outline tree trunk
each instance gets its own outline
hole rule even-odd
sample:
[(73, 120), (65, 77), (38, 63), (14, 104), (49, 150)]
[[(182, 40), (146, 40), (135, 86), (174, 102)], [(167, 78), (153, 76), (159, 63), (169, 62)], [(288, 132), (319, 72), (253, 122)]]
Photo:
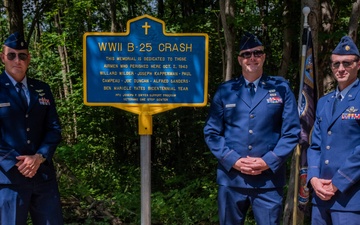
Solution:
[(292, 51), (292, 47), (293, 45), (292, 43), (294, 39), (294, 37), (295, 32), (296, 34), (295, 27), (290, 25), (293, 24), (294, 17), (292, 13), (294, 12), (293, 5), (297, 6), (294, 2), (298, 0), (287, 0), (285, 1), (283, 17), (284, 26), (283, 37), (282, 58), (278, 72), (278, 75), (281, 76), (285, 77), (288, 72), (289, 66), (292, 59), (291, 55)]
[(158, 17), (161, 18), (163, 18), (165, 10), (164, 5), (164, 0), (157, 0)]
[(51, 7), (52, 2), (50, 1), (43, 1), (39, 2), (39, 0), (34, 0), (33, 2), (34, 8), (35, 6), (35, 11), (33, 19), (31, 22), (30, 28), (28, 30), (27, 38), (27, 42), (30, 42), (30, 39), (35, 31), (36, 30), (38, 31), (34, 36), (35, 41), (34, 42), (36, 45), (36, 40), (39, 40), (40, 36), (40, 30), (41, 32), (39, 20), (41, 20), (41, 17), (46, 9)]
[(355, 42), (356, 44), (357, 36), (358, 25), (360, 10), (360, 0), (358, 0), (352, 4), (352, 10), (349, 23), (349, 34)]
[(23, 35), (24, 33), (23, 16), (23, 12), (22, 8), (23, 4), (22, 5), (22, 0), (4, 0), (4, 5), (7, 11), (8, 18), (9, 24), (9, 29), (10, 33), (8, 34), (11, 34), (17, 31), (21, 34)]
[[(315, 58), (316, 64), (320, 70), (316, 70), (318, 86), (318, 96), (320, 97), (324, 94), (334, 89), (335, 80), (333, 76), (330, 71), (325, 71), (324, 68), (329, 68), (329, 54), (325, 54), (320, 58)], [(322, 28), (322, 32), (331, 37), (332, 34), (336, 32), (333, 31), (333, 25), (337, 17), (338, 13), (338, 7), (332, 8), (332, 4), (331, 0), (323, 0), (321, 3), (321, 12), (319, 20), (319, 29)], [(337, 38), (330, 38), (329, 40), (322, 43), (318, 43), (314, 46), (318, 46), (313, 50), (320, 52), (327, 53), (331, 53), (332, 49), (335, 44), (333, 43), (338, 41)]]
[(234, 22), (235, 20), (234, 11), (234, 0), (221, 0), (223, 1), (219, 1), (220, 7), (220, 13), (222, 25), (224, 31), (225, 45), (225, 50), (224, 54), (222, 54), (224, 58), (223, 71), (223, 79), (226, 81), (231, 79), (233, 74), (234, 62), (235, 62), (234, 57), (234, 50), (235, 34), (234, 30), (235, 26)]
[(117, 8), (117, 1), (115, 0), (110, 0), (110, 10), (111, 14), (110, 12), (111, 18), (111, 32), (118, 32), (119, 30), (119, 26), (117, 22), (116, 10)]
[[(69, 100), (70, 95), (72, 93), (68, 90), (72, 90), (72, 83), (70, 78), (69, 80), (67, 74), (69, 74), (70, 70), (68, 60), (67, 49), (65, 43), (66, 42), (64, 39), (63, 45), (59, 45), (58, 47), (59, 55), (61, 61), (62, 69), (62, 79), (64, 98), (68, 100)], [(69, 125), (72, 124), (73, 136), (73, 138), (69, 136), (66, 141), (70, 143), (72, 139), (77, 139), (77, 120), (75, 110), (76, 109), (72, 108), (72, 115), (71, 115), (73, 123), (68, 123)], [(62, 30), (60, 20), (60, 13), (56, 15), (55, 16), (55, 25), (57, 28), (59, 36), (63, 35), (62, 34)]]
[(194, 7), (193, 2), (191, 1), (180, 1), (180, 3), (182, 15), (183, 18), (186, 18), (192, 15), (193, 15)]

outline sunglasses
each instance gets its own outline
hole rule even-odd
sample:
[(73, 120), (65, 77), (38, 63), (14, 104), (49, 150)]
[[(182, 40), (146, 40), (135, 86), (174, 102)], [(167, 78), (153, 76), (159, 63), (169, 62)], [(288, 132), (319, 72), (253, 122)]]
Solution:
[(10, 60), (10, 61), (15, 59), (16, 57), (17, 55), (19, 59), (20, 60), (24, 61), (27, 60), (28, 56), (28, 54), (24, 53), (18, 53), (18, 54), (11, 52), (13, 53), (10, 53), (6, 54), (8, 60)]
[(238, 55), (240, 56), (240, 57), (248, 59), (249, 57), (250, 59), (252, 55), (256, 58), (257, 58), (261, 57), (264, 53), (264, 51), (260, 50), (253, 50), (255, 51), (250, 51), (244, 52)]
[(332, 62), (331, 65), (332, 68), (337, 69), (339, 68), (341, 64), (342, 64), (344, 68), (350, 68), (353, 64), (354, 62), (358, 62), (358, 59), (354, 59), (356, 60), (346, 61), (338, 62), (340, 61), (334, 62)]

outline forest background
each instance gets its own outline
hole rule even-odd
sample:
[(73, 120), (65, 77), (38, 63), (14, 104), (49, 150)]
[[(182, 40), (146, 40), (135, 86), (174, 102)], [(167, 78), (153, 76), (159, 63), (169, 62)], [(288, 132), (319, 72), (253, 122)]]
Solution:
[[(212, 96), (220, 82), (239, 76), (240, 72), (236, 59), (240, 37), (246, 30), (256, 34), (263, 42), (267, 56), (264, 67), (267, 74), (282, 76), (289, 80), (297, 97), (299, 90), (300, 52), (303, 17), (302, 10), (304, 6), (310, 6), (309, 22), (313, 35), (317, 87), (319, 97), (333, 89), (335, 84), (329, 68), (329, 55), (343, 35), (350, 35), (357, 43), (360, 0), (228, 0), (85, 0), (4, 0), (0, 8), (0, 40), (2, 44), (9, 34), (18, 30), (23, 31), (30, 44), (32, 59), (27, 75), (50, 83), (55, 97), (63, 128), (63, 140), (54, 158), (57, 168), (62, 201), (66, 224), (140, 224), (140, 139), (138, 132), (138, 116), (112, 107), (90, 107), (83, 104), (83, 35), (87, 32), (126, 32), (126, 21), (145, 14), (164, 20), (167, 32), (178, 33), (207, 33), (209, 37), (209, 104), (203, 108), (184, 107), (161, 113), (153, 116), (153, 133), (151, 137), (151, 184), (152, 188), (151, 203), (152, 224), (218, 224), (217, 209), (216, 160), (207, 148), (203, 139), (203, 128)], [(294, 181), (290, 179), (286, 188), (288, 194), (284, 200), (284, 224), (291, 224), (293, 198), (290, 194)], [(295, 166), (293, 157), (288, 164), (290, 178), (294, 178), (292, 173)], [(246, 224), (255, 224), (250, 213)], [(307, 224), (308, 211), (300, 222)]]

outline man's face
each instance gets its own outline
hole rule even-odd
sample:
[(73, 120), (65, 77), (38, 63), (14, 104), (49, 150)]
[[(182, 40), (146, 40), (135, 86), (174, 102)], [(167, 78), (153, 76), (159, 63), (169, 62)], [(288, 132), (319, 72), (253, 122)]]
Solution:
[(239, 52), (238, 61), (239, 63), (242, 68), (243, 74), (255, 74), (260, 76), (262, 74), (263, 70), (263, 65), (265, 61), (266, 56), (263, 50), (264, 50), (264, 46), (259, 46), (253, 48), (244, 50)]
[(331, 68), (335, 78), (338, 82), (338, 83), (340, 90), (344, 89), (345, 88), (349, 85), (356, 80), (358, 71), (360, 67), (359, 60), (357, 56), (353, 55), (337, 55), (333, 54), (331, 57)]
[(3, 63), (4, 63), (6, 72), (11, 76), (17, 81), (21, 81), (25, 76), (28, 67), (30, 62), (30, 55), (27, 49), (21, 50), (17, 50), (4, 46), (3, 51), (0, 56)]

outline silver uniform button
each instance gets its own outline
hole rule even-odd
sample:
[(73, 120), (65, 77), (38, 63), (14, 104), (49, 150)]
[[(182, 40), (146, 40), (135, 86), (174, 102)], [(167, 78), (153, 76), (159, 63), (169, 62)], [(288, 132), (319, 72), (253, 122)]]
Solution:
[(333, 133), (330, 131), (328, 131), (328, 135), (331, 135)]
[(328, 165), (329, 164), (329, 160), (325, 160), (325, 164)]
[(251, 150), (252, 148), (251, 144), (250, 146), (249, 144), (248, 149)]
[(249, 133), (252, 134), (253, 134), (253, 130), (249, 130)]
[(325, 149), (330, 150), (331, 147), (329, 145), (325, 147), (327, 148)]

